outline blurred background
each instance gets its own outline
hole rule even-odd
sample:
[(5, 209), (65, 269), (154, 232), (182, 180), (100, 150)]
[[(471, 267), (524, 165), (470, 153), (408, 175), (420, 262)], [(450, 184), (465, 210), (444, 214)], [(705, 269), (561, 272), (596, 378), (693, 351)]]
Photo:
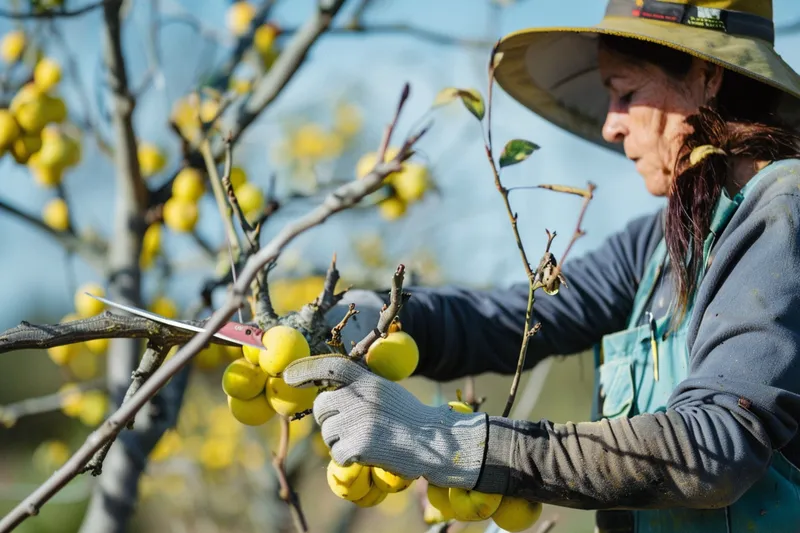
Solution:
[[(503, 204), (495, 188), (476, 120), (458, 103), (427, 113), (438, 92), (447, 87), (486, 89), (486, 63), (491, 45), (506, 33), (529, 26), (590, 25), (600, 20), (606, 5), (600, 0), (547, 1), (539, 0), (348, 0), (279, 95), (246, 129), (234, 148), (233, 161), (248, 185), (242, 190), (257, 211), (272, 199), (282, 204), (262, 230), (265, 243), (289, 221), (314, 207), (335, 184), (355, 179), (361, 157), (376, 151), (405, 82), (412, 93), (397, 127), (397, 142), (427, 117), (434, 119), (413, 160), (425, 192), (406, 202), (369, 202), (334, 217), (293, 241), (271, 275), (273, 296), (279, 312), (297, 309), (317, 296), (333, 253), (343, 276), (339, 287), (387, 288), (398, 262), (408, 265), (413, 284), (500, 287), (526, 280)], [(0, 160), (0, 302), (0, 331), (21, 323), (56, 323), (75, 311), (74, 292), (89, 283), (107, 285), (102, 272), (80, 252), (66, 248), (65, 231), (84, 243), (111, 241), (118, 185), (112, 153), (117, 141), (111, 123), (112, 104), (103, 58), (103, 10), (89, 0), (0, 1), (1, 107), (10, 106), (42, 58), (59, 67), (60, 79), (49, 92), (64, 101), (68, 120), (53, 130), (81, 148), (61, 175), (47, 174), (43, 161), (9, 153)], [(226, 95), (247, 95), (255, 78), (269, 76), (272, 65), (318, 8), (313, 0), (277, 0), (270, 8), (266, 24), (220, 88), (219, 80), (250, 27), (252, 12), (274, 2), (229, 2), (225, 0), (136, 0), (122, 4), (122, 49), (131, 92), (135, 95), (134, 128), (147, 185), (152, 191), (167, 185), (184, 164), (182, 139), (197, 134), (196, 114), (212, 120)], [(140, 498), (129, 531), (224, 533), (292, 530), (270, 464), (278, 433), (277, 421), (251, 429), (231, 418), (219, 383), (230, 354), (210, 349), (196, 357), (177, 425), (161, 438), (139, 483)], [(102, 380), (109, 363), (105, 345), (72, 353), (67, 363), (45, 350), (18, 351), (0, 355), (0, 404), (26, 416), (5, 416), (0, 431), (0, 511), (4, 514), (45, 480), (102, 420), (108, 406)], [(506, 186), (554, 183), (584, 188), (589, 180), (598, 186), (583, 223), (588, 233), (574, 246), (573, 257), (592, 249), (634, 217), (657, 209), (662, 202), (649, 196), (630, 162), (550, 126), (497, 90), (494, 94), (493, 135), (498, 148), (510, 138), (526, 138), (542, 146), (528, 161), (503, 171)], [(225, 230), (213, 197), (208, 191), (195, 203), (199, 219), (181, 232), (154, 215), (151, 255), (142, 259), (144, 304), (186, 319), (206, 282), (226, 269)], [(294, 424), (288, 464), (312, 531), (427, 531), (414, 486), (367, 510), (336, 498), (324, 483), (327, 454), (309, 417)], [(593, 378), (589, 353), (555, 360), (528, 417), (562, 422), (588, 420)], [(545, 229), (559, 233), (553, 248), (558, 257), (570, 239), (580, 207), (579, 198), (538, 190), (523, 190), (511, 194), (525, 247), (537, 258), (546, 243)], [(17, 530), (26, 533), (79, 531), (96, 479), (85, 475), (77, 478)], [(774, 1), (778, 51), (790, 65), (800, 69), (799, 3), (789, 0)], [(542, 518), (556, 521), (552, 531), (563, 533), (591, 531), (591, 512), (546, 507)], [(486, 412), (500, 414), (511, 377), (486, 375), (475, 379), (476, 395), (487, 397)], [(405, 384), (429, 404), (454, 399), (463, 382), (436, 384), (414, 377)], [(94, 393), (57, 394), (78, 386)], [(483, 531), (489, 522), (471, 525), (469, 531)], [(9, 17), (13, 14), (39, 13), (36, 17)], [(68, 213), (69, 231), (59, 229)], [(80, 14), (58, 16), (59, 9)]]

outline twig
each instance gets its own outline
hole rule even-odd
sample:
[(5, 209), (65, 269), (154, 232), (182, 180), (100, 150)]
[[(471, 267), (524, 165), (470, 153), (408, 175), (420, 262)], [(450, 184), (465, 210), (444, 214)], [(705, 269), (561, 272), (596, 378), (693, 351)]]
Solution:
[(65, 51), (66, 63), (66, 67), (70, 77), (75, 86), (85, 122), (84, 126), (91, 132), (100, 151), (108, 157), (113, 157), (113, 150), (108, 141), (104, 139), (94, 116), (91, 104), (88, 97), (88, 93), (80, 77), (80, 69), (74, 53), (70, 50), (69, 43), (58, 26), (54, 24), (50, 31), (57, 41), (58, 47)]
[(405, 270), (405, 266), (401, 264), (396, 270), (392, 280), (392, 286), (390, 294), (390, 301), (389, 305), (384, 307), (380, 314), (377, 326), (372, 330), (360, 341), (356, 345), (350, 352), (350, 358), (357, 360), (363, 358), (369, 348), (378, 338), (383, 337), (387, 334), (389, 327), (399, 312), (402, 306), (409, 298), (411, 295), (402, 291)]
[[(502, 416), (508, 417), (512, 409), (525, 364), (529, 339), (540, 330), (542, 324), (538, 323), (531, 327), (531, 322), (535, 300), (535, 292), (537, 288), (544, 287), (548, 290), (564, 279), (549, 248), (556, 234), (549, 235), (546, 251), (536, 270), (532, 269), (518, 230), (518, 216), (511, 208), (508, 189), (503, 186), (500, 179), (500, 172), (493, 155), (491, 119), (492, 107), (492, 91), (494, 83), (498, 42), (493, 49), (488, 66), (488, 82), (486, 111), (487, 123), (485, 145), (485, 151), (493, 173), (495, 185), (503, 200), (529, 283), (529, 291), (521, 344), (516, 369), (511, 384), (507, 401)], [(567, 253), (575, 240), (583, 234), (580, 224), (595, 186), (590, 183), (588, 192), (571, 187), (555, 185), (538, 186), (555, 191), (581, 195), (585, 198), (584, 204), (578, 220), (578, 226), (567, 248)]]
[[(143, 384), (163, 362), (170, 348), (169, 346), (160, 346), (151, 342), (144, 354), (138, 367), (133, 373), (130, 386), (129, 386), (122, 403), (128, 401), (132, 395), (136, 393)], [(134, 429), (133, 420), (132, 418), (127, 425), (127, 429)]]
[[(492, 41), (451, 36), (443, 33), (406, 24), (359, 24), (353, 25), (339, 26), (329, 29), (329, 35), (345, 36), (357, 34), (405, 35), (438, 45), (482, 48), (489, 49), (494, 45)], [(282, 34), (291, 34), (297, 32), (297, 28), (288, 28), (281, 31)]]
[(520, 349), (516, 371), (511, 384), (508, 400), (504, 409), (502, 416), (507, 417), (511, 411), (526, 358), (528, 340), (538, 329), (530, 329), (530, 325), (535, 298), (535, 274), (532, 269), (518, 230), (518, 216), (511, 208), (508, 191), (501, 183), (499, 170), (494, 160), (492, 142), (491, 129), (492, 90), (494, 79), (496, 45), (491, 54), (488, 69), (487, 115), (487, 131), (485, 145), (485, 151), (493, 173), (495, 185), (503, 200), (512, 228), (514, 236), (525, 270), (529, 283), (529, 291), (523, 332), (523, 338)]
[(340, 278), (340, 274), (336, 265), (336, 254), (334, 253), (330, 264), (327, 270), (322, 291), (316, 299), (314, 303), (317, 307), (316, 313), (317, 317), (322, 317), (342, 299), (344, 292), (339, 294), (335, 293), (336, 286)]
[(278, 452), (273, 459), (273, 466), (276, 470), (280, 487), (279, 497), (287, 503), (290, 507), (295, 529), (302, 532), (307, 532), (307, 523), (302, 510), (299, 498), (289, 483), (285, 467), (285, 461), (288, 453), (288, 449), (290, 432), (290, 419), (281, 415), (281, 432)]
[(232, 144), (227, 136), (225, 142), (225, 162), (223, 176), (221, 180), (223, 190), (234, 213), (248, 240), (248, 244), (250, 248), (250, 252), (254, 252), (257, 241), (252, 234), (256, 229), (250, 223), (240, 205), (232, 184), (230, 177), (232, 168)]
[(190, 234), (192, 238), (198, 246), (208, 258), (212, 260), (216, 260), (217, 254), (212, 245), (195, 229)]
[(256, 29), (266, 21), (275, 3), (275, 0), (265, 0), (256, 11), (251, 21), (249, 30), (238, 39), (231, 54), (227, 60), (222, 66), (214, 77), (209, 81), (208, 85), (216, 89), (221, 90), (227, 89), (231, 76), (244, 57), (247, 51), (251, 49), (253, 44)]
[(586, 233), (581, 227), (585, 213), (588, 207), (589, 203), (593, 198), (593, 193), (596, 187), (593, 183), (589, 182), (587, 188), (582, 195), (584, 199), (581, 210), (579, 214), (573, 235), (561, 258), (560, 264), (556, 266), (553, 275), (559, 275), (561, 271), (562, 266), (574, 244), (578, 239), (586, 234)]
[[(408, 157), (411, 148), (425, 132), (424, 130), (408, 137), (394, 158), (387, 162), (377, 164), (374, 169), (363, 178), (344, 184), (326, 198), (323, 203), (300, 218), (288, 224), (264, 247), (247, 261), (237, 281), (232, 287), (224, 303), (209, 319), (203, 332), (197, 334), (158, 369), (129, 400), (119, 407), (99, 428), (94, 431), (64, 465), (0, 520), (0, 533), (7, 533), (29, 517), (37, 514), (39, 509), (81, 471), (86, 462), (175, 375), (211, 340), (213, 335), (224, 325), (242, 304), (250, 284), (260, 269), (270, 262), (274, 262), (287, 245), (302, 233), (325, 222), (328, 218), (359, 203), (363, 198), (379, 189), (386, 176), (399, 170), (403, 161)], [(399, 114), (395, 114), (393, 122), (399, 120)]]
[[(169, 351), (169, 347), (156, 346), (151, 343), (148, 347), (141, 359), (139, 366), (132, 374), (132, 379), (130, 384), (121, 403), (124, 404), (141, 386), (161, 364)], [(105, 443), (103, 447), (99, 450), (85, 466), (82, 472), (89, 472), (94, 476), (99, 476), (102, 472), (103, 463), (114, 440), (113, 438)], [(134, 419), (130, 418), (125, 427), (130, 430), (134, 429)]]
[(342, 340), (341, 333), (344, 328), (351, 317), (359, 313), (355, 308), (355, 303), (349, 303), (348, 310), (344, 316), (338, 324), (332, 328), (331, 333), (332, 337), (328, 344), (344, 355), (347, 355), (347, 351), (344, 347)]
[(220, 215), (223, 221), (226, 232), (225, 234), (228, 245), (231, 248), (233, 257), (237, 260), (242, 248), (239, 236), (236, 231), (231, 217), (232, 213), (227, 203), (225, 194), (222, 188), (222, 183), (218, 173), (215, 161), (211, 153), (209, 141), (206, 138), (201, 145), (201, 153), (204, 158), (209, 178)]
[(19, 218), (23, 221), (44, 232), (52, 237), (63, 246), (66, 251), (77, 253), (85, 260), (97, 270), (101, 272), (105, 270), (105, 255), (107, 252), (107, 244), (100, 240), (91, 240), (83, 239), (71, 231), (57, 231), (46, 224), (39, 218), (23, 211), (18, 208), (0, 200), (0, 211), (5, 211)]
[[(225, 157), (224, 174), (221, 180), (221, 184), (228, 202), (242, 229), (248, 244), (247, 256), (251, 256), (257, 253), (260, 247), (260, 237), (263, 221), (259, 220), (254, 225), (249, 222), (239, 203), (230, 178), (232, 167), (232, 144), (229, 137), (225, 138)], [(272, 265), (268, 266), (258, 273), (251, 289), (255, 304), (254, 318), (260, 329), (266, 329), (279, 319), (271, 301), (268, 282), (268, 275)], [(232, 261), (231, 270), (233, 279), (235, 283), (235, 266), (231, 249)]]
[(4, 9), (0, 9), (0, 18), (17, 19), (15, 20), (26, 19), (40, 19), (63, 18), (79, 16), (106, 5), (114, 3), (120, 0), (102, 0), (72, 10), (60, 9), (55, 9), (22, 13), (10, 11)]
[(21, 418), (27, 416), (41, 414), (59, 410), (63, 405), (65, 398), (77, 391), (84, 392), (91, 390), (106, 390), (104, 379), (100, 378), (98, 379), (76, 383), (73, 389), (68, 391), (58, 392), (38, 397), (25, 399), (5, 406), (0, 406), (0, 423), (7, 427), (11, 427)]

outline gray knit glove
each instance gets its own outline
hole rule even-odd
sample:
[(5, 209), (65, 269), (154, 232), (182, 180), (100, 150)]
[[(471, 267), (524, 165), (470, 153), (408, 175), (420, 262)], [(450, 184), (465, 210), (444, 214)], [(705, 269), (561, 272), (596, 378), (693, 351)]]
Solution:
[(482, 467), (487, 437), (487, 415), (483, 413), (459, 413), (446, 406), (433, 407), (423, 404), (401, 385), (374, 374), (361, 364), (341, 355), (319, 355), (301, 359), (290, 364), (282, 374), (285, 382), (293, 386), (308, 386), (317, 381), (342, 387), (335, 390), (320, 393), (314, 403), (313, 414), (320, 425), (323, 439), (331, 451), (332, 458), (341, 465), (356, 463), (379, 467), (407, 478), (423, 477), (436, 486), (472, 489), (476, 484)]

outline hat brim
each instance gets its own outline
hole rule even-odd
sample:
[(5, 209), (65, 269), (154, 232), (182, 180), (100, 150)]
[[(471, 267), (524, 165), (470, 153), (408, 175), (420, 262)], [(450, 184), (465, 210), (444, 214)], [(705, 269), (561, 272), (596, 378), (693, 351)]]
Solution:
[(519, 31), (503, 37), (496, 50), (503, 54), (494, 76), (502, 89), (520, 103), (546, 120), (585, 139), (616, 152), (622, 152), (621, 145), (608, 143), (602, 137), (601, 132), (608, 108), (608, 95), (599, 74), (597, 56), (597, 39), (599, 35), (613, 35), (657, 43), (687, 53), (767, 84), (782, 91), (777, 113), (796, 130), (800, 125), (800, 76), (779, 56), (770, 43), (758, 39), (729, 35), (721, 32), (664, 22), (634, 18), (609, 16), (596, 26), (533, 28)]

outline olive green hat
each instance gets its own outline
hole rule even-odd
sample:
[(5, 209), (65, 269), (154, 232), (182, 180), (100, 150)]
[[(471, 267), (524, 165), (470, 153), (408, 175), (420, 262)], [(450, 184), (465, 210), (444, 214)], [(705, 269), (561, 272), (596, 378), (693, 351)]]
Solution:
[(609, 0), (601, 23), (591, 27), (565, 27), (531, 28), (515, 32), (503, 38), (496, 49), (503, 54), (495, 72), (496, 81), (510, 96), (548, 121), (583, 138), (616, 151), (621, 151), (621, 145), (604, 142), (601, 132), (608, 108), (608, 96), (598, 72), (597, 39), (599, 35), (613, 35), (657, 43), (695, 56), (782, 90), (778, 111), (782, 118), (796, 127), (800, 125), (800, 77), (775, 51), (771, 0)]

